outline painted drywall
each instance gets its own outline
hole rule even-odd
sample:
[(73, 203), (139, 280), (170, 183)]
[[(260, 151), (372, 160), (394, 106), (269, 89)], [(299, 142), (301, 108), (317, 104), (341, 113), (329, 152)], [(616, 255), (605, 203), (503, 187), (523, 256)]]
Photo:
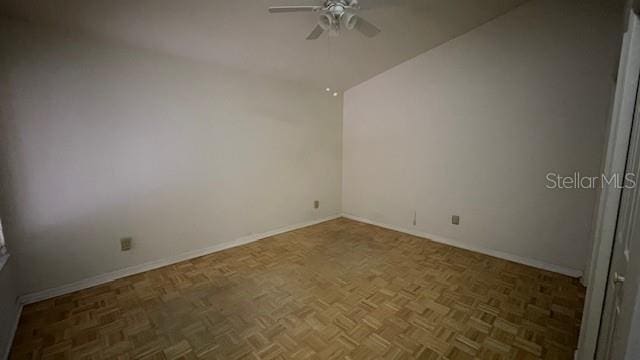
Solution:
[(15, 280), (14, 262), (10, 258), (5, 265), (0, 270), (0, 359), (4, 359), (9, 348), (9, 343), (13, 336), (18, 315), (19, 309), (17, 300), (18, 296), (18, 291)]
[[(343, 137), (343, 213), (380, 223), (435, 235), (475, 249), (487, 249), (562, 267), (577, 274), (584, 269), (588, 253), (595, 194), (594, 190), (551, 190), (546, 188), (546, 173), (554, 172), (570, 176), (575, 172), (590, 175), (598, 175), (616, 59), (616, 41), (622, 18), (622, 6), (613, 1), (581, 0), (534, 0), (505, 15), (348, 90), (344, 96)], [(461, 216), (460, 226), (451, 225), (452, 214)]]
[[(7, 173), (11, 176), (6, 191), (8, 201), (2, 208), (8, 238), (13, 240), (11, 249), (20, 277), (19, 291), (23, 294), (59, 286), (139, 264), (221, 244), (254, 234), (341, 213), (341, 98), (331, 96), (320, 89), (245, 72), (129, 48), (72, 34), (5, 21), (0, 29), (1, 87), (9, 89), (0, 106), (5, 132), (2, 139), (9, 145)], [(120, 252), (119, 238), (133, 236), (133, 250)], [(320, 200), (320, 209), (313, 209), (314, 200)]]

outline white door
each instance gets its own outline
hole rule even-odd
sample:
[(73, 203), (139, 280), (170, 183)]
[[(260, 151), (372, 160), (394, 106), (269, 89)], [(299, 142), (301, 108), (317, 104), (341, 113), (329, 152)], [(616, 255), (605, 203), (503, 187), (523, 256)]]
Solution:
[[(615, 186), (604, 186), (599, 192), (598, 202), (593, 233), (593, 243), (592, 256), (586, 276), (588, 282), (584, 313), (581, 326), (579, 345), (576, 356), (580, 360), (606, 359), (610, 349), (609, 342), (613, 337), (617, 319), (614, 315), (613, 297), (623, 295), (615, 292), (621, 290), (611, 286), (610, 272), (613, 257), (613, 249), (616, 242), (616, 229), (618, 225), (621, 206), (622, 190)], [(603, 174), (609, 177), (616, 175), (624, 176), (629, 163), (628, 158), (638, 93), (638, 80), (640, 76), (640, 21), (634, 11), (629, 11), (617, 75), (616, 88), (608, 131)], [(609, 299), (605, 306), (605, 294), (608, 290)], [(625, 197), (630, 197), (628, 192)], [(617, 250), (622, 249), (618, 245)]]
[[(610, 265), (603, 312), (596, 351), (597, 359), (615, 360), (632, 359), (632, 355), (628, 350), (633, 341), (639, 341), (640, 339), (630, 339), (633, 314), (637, 300), (640, 277), (640, 261), (632, 258), (640, 256), (640, 192), (637, 175), (640, 171), (640, 99), (636, 88), (636, 101), (624, 177), (620, 178), (617, 185), (623, 186), (615, 231), (613, 251)], [(628, 27), (633, 31), (640, 29), (638, 18), (634, 16)], [(604, 186), (615, 186), (612, 184)]]

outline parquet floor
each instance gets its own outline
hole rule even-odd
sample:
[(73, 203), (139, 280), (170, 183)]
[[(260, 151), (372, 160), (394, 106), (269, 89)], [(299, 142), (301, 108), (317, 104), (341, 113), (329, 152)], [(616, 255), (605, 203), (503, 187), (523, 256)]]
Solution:
[(405, 234), (345, 219), (338, 219), (141, 274), (25, 307), (10, 358), (177, 359), (473, 359), (573, 359), (585, 290), (575, 279), (440, 244)]

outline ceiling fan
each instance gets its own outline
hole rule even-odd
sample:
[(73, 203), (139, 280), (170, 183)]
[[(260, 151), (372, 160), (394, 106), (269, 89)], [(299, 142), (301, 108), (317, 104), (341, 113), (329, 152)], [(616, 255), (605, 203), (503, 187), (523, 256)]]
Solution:
[(368, 37), (375, 37), (381, 30), (356, 13), (360, 8), (357, 0), (322, 0), (322, 5), (310, 6), (283, 6), (269, 7), (269, 13), (316, 12), (320, 13), (317, 25), (305, 39), (312, 40), (318, 39), (327, 30), (331, 36), (337, 36), (342, 28), (349, 30), (356, 30)]

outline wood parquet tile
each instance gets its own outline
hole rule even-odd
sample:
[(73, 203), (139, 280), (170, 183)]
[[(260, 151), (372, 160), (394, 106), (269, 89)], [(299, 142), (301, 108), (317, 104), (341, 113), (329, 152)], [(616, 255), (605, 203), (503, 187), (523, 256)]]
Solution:
[(257, 242), (114, 281), (110, 283), (25, 306), (11, 353), (11, 359), (58, 358), (111, 359), (504, 359), (572, 359), (577, 340), (585, 291), (576, 279), (440, 244), (413, 236), (342, 218), (261, 240)]

